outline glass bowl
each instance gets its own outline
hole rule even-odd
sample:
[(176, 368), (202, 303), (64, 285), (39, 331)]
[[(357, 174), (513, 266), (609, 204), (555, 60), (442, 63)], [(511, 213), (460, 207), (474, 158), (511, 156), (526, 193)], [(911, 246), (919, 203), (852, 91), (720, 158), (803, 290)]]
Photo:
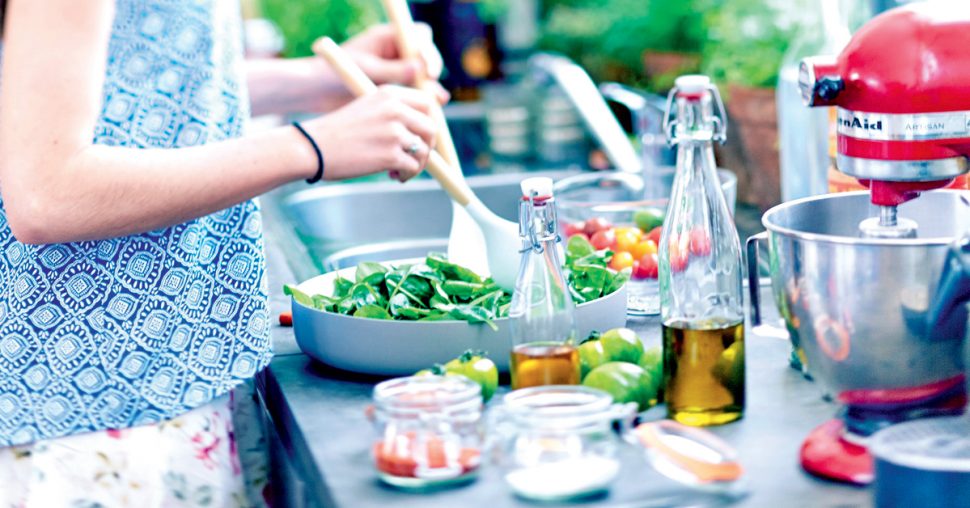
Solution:
[[(566, 226), (596, 218), (603, 219), (615, 227), (636, 227), (633, 214), (644, 209), (666, 209), (668, 197), (671, 191), (675, 171), (675, 167), (661, 167), (654, 172), (651, 178), (645, 179), (639, 175), (615, 171), (587, 172), (560, 180), (555, 184), (554, 193), (556, 200), (561, 231), (567, 231)], [(656, 278), (642, 278), (632, 277), (628, 286), (628, 300), (627, 310), (629, 315), (654, 315), (660, 312), (658, 282)], [(729, 209), (734, 214), (737, 194), (737, 178), (731, 171), (719, 168), (718, 173)], [(650, 231), (643, 231), (644, 235)]]

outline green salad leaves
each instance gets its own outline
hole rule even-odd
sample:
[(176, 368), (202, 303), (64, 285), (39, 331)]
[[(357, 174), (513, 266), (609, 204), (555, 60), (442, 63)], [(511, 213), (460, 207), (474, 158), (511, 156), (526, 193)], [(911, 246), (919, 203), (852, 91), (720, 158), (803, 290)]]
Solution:
[[(363, 262), (358, 265), (353, 280), (337, 277), (334, 282), (334, 290), (332, 295), (308, 295), (289, 285), (284, 285), (284, 293), (303, 305), (324, 311), (374, 319), (424, 321), (460, 320), (475, 323), (484, 323), (496, 331), (494, 320), (507, 316), (512, 296), (497, 286), (491, 278), (483, 278), (468, 268), (449, 262), (444, 254), (432, 253), (421, 263), (390, 266), (373, 262)], [(628, 271), (617, 273), (606, 267), (611, 255), (609, 251), (597, 252), (584, 238), (582, 246), (575, 238), (570, 240), (566, 250), (566, 271), (572, 295), (578, 304), (608, 295), (621, 287), (629, 277)]]
[(576, 304), (588, 302), (610, 294), (617, 290), (630, 279), (630, 270), (616, 272), (607, 267), (614, 253), (608, 250), (597, 251), (585, 237), (574, 235), (568, 240), (565, 251), (565, 273), (567, 277), (571, 294)]

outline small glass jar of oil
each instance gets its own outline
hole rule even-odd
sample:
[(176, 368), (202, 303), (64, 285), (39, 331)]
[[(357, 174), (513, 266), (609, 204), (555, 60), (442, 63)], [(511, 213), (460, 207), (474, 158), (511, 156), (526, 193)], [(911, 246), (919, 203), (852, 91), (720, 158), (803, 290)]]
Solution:
[(513, 344), (511, 356), (511, 376), (513, 389), (545, 385), (561, 385), (580, 384), (580, 361), (575, 339), (574, 304), (562, 269), (557, 246), (559, 242), (555, 204), (552, 193), (552, 180), (548, 178), (529, 178), (522, 182), (523, 197), (520, 206), (520, 234), (523, 244), (521, 263), (509, 312)]

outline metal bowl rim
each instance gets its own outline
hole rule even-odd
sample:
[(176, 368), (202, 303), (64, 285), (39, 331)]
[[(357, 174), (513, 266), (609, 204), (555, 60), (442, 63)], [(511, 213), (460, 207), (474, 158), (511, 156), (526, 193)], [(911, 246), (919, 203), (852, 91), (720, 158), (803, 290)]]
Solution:
[[(794, 200), (777, 205), (765, 212), (762, 218), (762, 223), (769, 232), (808, 242), (853, 245), (900, 247), (918, 247), (944, 245), (950, 244), (959, 237), (959, 233), (948, 237), (904, 239), (873, 238), (851, 237), (800, 231), (772, 223), (773, 217), (788, 209), (797, 207), (809, 202), (847, 198), (858, 196), (869, 196), (869, 191), (852, 192), (814, 196)], [(961, 195), (970, 198), (970, 191), (955, 189), (942, 189), (931, 192)]]

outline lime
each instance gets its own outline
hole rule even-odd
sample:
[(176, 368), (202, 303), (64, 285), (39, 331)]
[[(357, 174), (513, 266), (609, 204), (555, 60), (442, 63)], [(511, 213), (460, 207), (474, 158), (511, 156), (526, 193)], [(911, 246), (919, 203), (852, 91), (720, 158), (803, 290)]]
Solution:
[(643, 353), (643, 347), (642, 342), (639, 337), (633, 330), (626, 328), (617, 328), (608, 331), (601, 335), (599, 340), (602, 344), (604, 350), (611, 361), (629, 362), (634, 364), (638, 363)]
[(585, 377), (589, 372), (597, 367), (610, 361), (609, 357), (604, 350), (602, 343), (598, 340), (590, 340), (581, 344), (578, 348), (580, 359), (581, 375), (581, 379)]
[(633, 216), (633, 221), (639, 228), (645, 232), (649, 232), (655, 228), (660, 226), (664, 223), (665, 213), (663, 210), (656, 208), (645, 208), (635, 212)]
[(617, 403), (636, 402), (640, 411), (647, 410), (656, 398), (656, 383), (648, 372), (637, 365), (624, 362), (609, 362), (594, 368), (581, 383), (585, 386), (602, 390), (610, 394)]

